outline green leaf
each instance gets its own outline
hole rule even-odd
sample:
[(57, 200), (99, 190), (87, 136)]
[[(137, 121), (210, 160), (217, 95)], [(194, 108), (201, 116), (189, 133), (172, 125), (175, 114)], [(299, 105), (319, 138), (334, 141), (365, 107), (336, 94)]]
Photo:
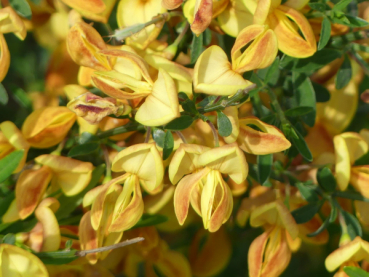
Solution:
[(11, 90), (12, 92), (11, 96), (22, 106), (28, 110), (32, 111), (32, 103), (28, 95), (24, 90), (20, 88), (15, 88), (17, 89)]
[(174, 146), (174, 141), (173, 136), (170, 130), (165, 133), (163, 144), (163, 160), (165, 160), (169, 157), (173, 150)]
[(99, 138), (96, 136), (88, 132), (83, 132), (78, 138), (78, 143), (80, 144), (84, 144), (88, 142), (99, 142)]
[(139, 221), (137, 222), (135, 226), (132, 227), (132, 229), (156, 225), (166, 222), (168, 219), (166, 216), (158, 214), (152, 214), (154, 215), (147, 214), (143, 214)]
[(190, 49), (191, 49), (191, 59), (190, 63), (192, 64), (196, 63), (197, 60), (203, 51), (203, 33), (201, 33), (198, 37), (194, 34)]
[(2, 105), (6, 105), (8, 102), (9, 98), (7, 92), (2, 84), (0, 82), (0, 104)]
[(15, 235), (11, 233), (6, 234), (2, 239), (2, 242), (1, 243), (9, 244), (14, 245), (15, 245), (16, 239)]
[(343, 269), (346, 274), (350, 277), (369, 277), (369, 273), (362, 269), (358, 267), (352, 266), (345, 266)]
[(100, 148), (100, 144), (96, 142), (89, 142), (84, 144), (78, 145), (72, 148), (68, 153), (68, 157), (73, 157), (85, 155), (90, 154), (94, 152)]
[(302, 196), (305, 200), (311, 203), (313, 203), (319, 201), (319, 199), (318, 195), (314, 189), (314, 187), (308, 186), (302, 183), (303, 182), (297, 182), (296, 185)]
[(183, 130), (189, 127), (190, 127), (193, 122), (193, 118), (191, 116), (187, 115), (182, 115), (182, 116), (173, 120), (166, 125), (165, 124), (164, 129), (172, 130), (174, 131), (178, 131)]
[(280, 60), (278, 56), (276, 58), (270, 67), (269, 67), (264, 79), (264, 80), (265, 83), (269, 83), (273, 78), (276, 73), (279, 73), (279, 66)]
[(26, 0), (9, 0), (10, 5), (11, 5), (18, 14), (30, 20), (32, 17), (32, 12), (30, 6)]
[(0, 183), (4, 181), (10, 176), (11, 176), (13, 172), (18, 166), (23, 157), (24, 153), (24, 150), (17, 150), (2, 158), (0, 161)]
[(297, 224), (300, 224), (305, 223), (311, 220), (314, 216), (320, 209), (322, 206), (324, 202), (324, 200), (320, 200), (319, 202), (311, 203), (310, 203), (295, 210), (291, 212), (291, 214), (294, 218)]
[(322, 167), (324, 168), (320, 168), (317, 172), (317, 180), (319, 184), (324, 190), (328, 192), (332, 192), (335, 191), (337, 185), (336, 180), (330, 169), (327, 167)]
[(322, 12), (326, 12), (325, 11), (330, 9), (331, 8), (327, 5), (323, 3), (313, 2), (315, 3), (309, 3), (308, 5), (314, 10)]
[(329, 217), (327, 217), (324, 221), (322, 225), (315, 231), (311, 233), (307, 234), (307, 237), (313, 237), (318, 235), (324, 231), (328, 226), (330, 222)]
[(156, 143), (159, 147), (164, 148), (164, 144), (165, 132), (163, 130), (156, 128), (154, 128), (153, 133), (153, 138)]
[(297, 107), (290, 109), (286, 111), (285, 110), (285, 115), (291, 117), (298, 117), (312, 112), (315, 110), (311, 107), (304, 106), (301, 106)]
[(343, 210), (341, 210), (341, 212), (345, 220), (347, 227), (347, 231), (349, 235), (352, 240), (357, 236), (363, 237), (361, 236), (363, 235), (361, 226), (357, 218), (353, 215)]
[(335, 11), (340, 11), (344, 10), (347, 6), (348, 5), (349, 5), (352, 0), (342, 0), (340, 1), (336, 4), (334, 5), (332, 10)]
[(273, 154), (269, 154), (265, 155), (258, 155), (257, 158), (258, 174), (259, 182), (260, 184), (264, 184), (268, 179), (271, 173), (272, 169), (273, 158)]
[(9, 207), (11, 203), (15, 198), (15, 193), (16, 192), (12, 191), (5, 196), (6, 197), (1, 197), (0, 200), (0, 219), (5, 214)]
[(212, 38), (212, 34), (210, 29), (208, 28), (204, 31), (203, 44), (206, 46), (210, 45)]
[(344, 88), (349, 82), (350, 81), (352, 76), (352, 72), (351, 63), (349, 57), (346, 55), (344, 55), (344, 60), (340, 68), (337, 73), (335, 80), (335, 85), (337, 90)]
[(37, 5), (39, 5), (40, 4), (42, 0), (32, 0), (30, 1)]
[(62, 219), (70, 217), (70, 214), (75, 211), (75, 210), (78, 206), (82, 204), (83, 198), (86, 193), (97, 185), (99, 181), (104, 173), (105, 169), (105, 164), (102, 164), (98, 166), (92, 171), (91, 179), (89, 183), (85, 189), (78, 194), (73, 196), (66, 196), (63, 194), (58, 198), (60, 205), (59, 209), (56, 211), (55, 215), (58, 220), (58, 221)]
[(221, 111), (217, 111), (217, 120), (218, 132), (220, 136), (225, 137), (231, 135), (232, 131), (232, 126), (231, 122), (227, 116), (222, 112)]
[(312, 83), (313, 87), (315, 92), (316, 102), (326, 102), (330, 100), (330, 94), (328, 90), (323, 86), (317, 83), (313, 82)]
[(293, 127), (291, 130), (291, 139), (292, 143), (296, 148), (305, 160), (311, 162), (313, 159), (312, 155), (308, 147), (306, 142), (301, 134)]
[(300, 74), (296, 72), (292, 72), (292, 80), (295, 91), (295, 97), (298, 106), (305, 106), (310, 107), (314, 110), (305, 115), (301, 116), (301, 118), (308, 126), (313, 127), (315, 123), (316, 113), (316, 105), (315, 92), (311, 82), (309, 78), (304, 74)]
[(62, 251), (48, 252), (32, 253), (35, 255), (45, 264), (49, 264), (60, 265), (69, 263), (79, 258), (76, 254), (77, 250), (70, 250), (66, 251), (64, 250)]
[(330, 20), (326, 17), (325, 16), (322, 22), (320, 37), (318, 45), (318, 50), (320, 50), (324, 48), (327, 44), (330, 38), (331, 34), (331, 25)]
[(184, 111), (188, 112), (192, 114), (197, 114), (198, 112), (196, 108), (196, 106), (194, 102), (192, 100), (188, 99), (186, 100), (182, 102), (181, 101), (181, 105)]
[(349, 21), (351, 23), (347, 26), (354, 27), (365, 27), (369, 25), (369, 22), (359, 17), (351, 16), (350, 15), (346, 15), (346, 17)]

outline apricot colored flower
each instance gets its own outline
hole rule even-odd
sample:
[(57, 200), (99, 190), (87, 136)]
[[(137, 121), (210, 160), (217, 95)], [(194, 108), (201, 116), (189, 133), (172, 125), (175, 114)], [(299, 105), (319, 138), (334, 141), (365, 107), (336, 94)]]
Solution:
[(15, 124), (9, 121), (5, 121), (0, 124), (0, 159), (4, 158), (11, 153), (17, 150), (24, 150), (23, 157), (19, 164), (13, 173), (19, 172), (23, 167), (26, 161), (28, 151), (30, 147), (28, 142), (26, 141), (21, 132), (15, 125)]
[(36, 110), (29, 115), (24, 122), (22, 128), (22, 132), (24, 137), (32, 147), (39, 148), (48, 148), (53, 146), (61, 142), (66, 136), (68, 132), (74, 123), (76, 119), (76, 115), (67, 108), (65, 107), (47, 107)]
[[(134, 226), (141, 217), (143, 213), (143, 203), (140, 183), (147, 192), (152, 194), (157, 192), (162, 189), (161, 185), (164, 173), (163, 163), (160, 155), (154, 143), (143, 143), (134, 145), (125, 149), (118, 153), (112, 164), (112, 170), (116, 172), (126, 172), (125, 174), (112, 180), (105, 184), (97, 187), (87, 193), (84, 199), (84, 206), (88, 205), (92, 203), (91, 217), (93, 229), (97, 230), (104, 219), (103, 214), (105, 207), (109, 206), (113, 207), (112, 212), (112, 219), (107, 230), (110, 232), (120, 232), (128, 229)], [(123, 190), (119, 193), (119, 197), (114, 201), (108, 201), (107, 196), (117, 186), (123, 183)]]
[(169, 176), (172, 183), (175, 184), (182, 178), (178, 184), (175, 192), (174, 199), (175, 210), (178, 221), (182, 226), (186, 219), (190, 202), (194, 209), (203, 219), (204, 228), (212, 232), (217, 231), (228, 219), (231, 213), (233, 205), (233, 200), (231, 191), (228, 185), (223, 179), (222, 174), (228, 174), (230, 178), (238, 184), (242, 182), (246, 179), (248, 171), (248, 166), (244, 155), (235, 143), (210, 150), (206, 147), (188, 144), (181, 144), (174, 155), (169, 167)]
[(0, 277), (13, 276), (25, 277), (30, 276), (49, 277), (48, 273), (45, 266), (40, 259), (31, 253), (23, 249), (13, 245), (7, 244), (0, 244)]
[(328, 271), (332, 272), (339, 268), (339, 270), (334, 276), (339, 276), (344, 272), (343, 269), (346, 266), (352, 266), (359, 267), (358, 262), (363, 261), (363, 260), (369, 262), (369, 243), (357, 236), (353, 241), (348, 242), (334, 251), (327, 257), (325, 261), (325, 265)]

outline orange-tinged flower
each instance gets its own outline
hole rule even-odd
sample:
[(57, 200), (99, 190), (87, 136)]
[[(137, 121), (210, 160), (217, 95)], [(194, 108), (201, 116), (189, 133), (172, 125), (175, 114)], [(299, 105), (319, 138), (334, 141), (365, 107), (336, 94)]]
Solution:
[[(342, 191), (346, 189), (349, 183), (351, 170), (351, 167), (357, 159), (364, 155), (368, 150), (368, 145), (365, 141), (359, 134), (351, 132), (348, 132), (335, 136), (333, 140), (334, 142), (335, 153), (336, 157), (335, 172), (338, 188)], [(354, 170), (354, 175), (353, 179), (355, 182), (355, 178), (357, 178), (357, 171)]]
[(352, 166), (351, 168), (350, 175), (350, 179), (349, 181), (364, 197), (368, 198), (369, 196), (369, 186), (368, 188), (369, 182), (369, 165), (364, 165), (362, 166)]
[[(228, 219), (232, 210), (233, 204), (232, 194), (229, 187), (223, 179), (222, 174), (228, 174), (230, 178), (238, 184), (242, 182), (247, 178), (248, 168), (244, 155), (236, 144), (225, 145), (221, 147), (209, 150), (202, 148), (197, 145), (188, 145), (182, 148), (182, 144), (174, 155), (171, 163), (169, 167), (169, 175), (173, 183), (181, 178), (184, 174), (191, 173), (186, 176), (178, 183), (174, 197), (175, 210), (178, 221), (182, 226), (187, 216), (190, 202), (195, 211), (202, 216), (203, 220), (204, 228), (212, 232), (217, 231)], [(194, 160), (190, 158), (197, 156)]]
[(194, 78), (193, 80), (195, 92), (200, 92), (212, 95), (234, 95), (239, 89), (244, 89), (251, 85), (251, 82), (244, 79), (240, 73), (233, 70), (231, 64), (228, 60), (226, 53), (218, 46), (211, 46), (204, 51), (200, 56), (197, 61), (194, 68)]
[(76, 115), (67, 108), (65, 107), (46, 107), (37, 110), (33, 112), (28, 116), (23, 124), (22, 128), (22, 132), (25, 138), (32, 147), (39, 148), (48, 148), (57, 144), (61, 142), (66, 136), (68, 132), (74, 123), (76, 119)]
[(99, 54), (99, 51), (107, 49), (107, 46), (102, 38), (98, 32), (90, 25), (84, 22), (78, 22), (70, 29), (67, 38), (67, 43), (68, 51), (72, 59), (79, 65), (88, 67), (93, 68), (97, 70), (111, 70), (110, 60), (106, 56)]
[[(239, 134), (237, 138), (237, 141), (241, 149), (248, 153), (258, 155), (262, 155), (280, 152), (285, 150), (291, 147), (291, 144), (280, 130), (274, 126), (265, 123), (253, 116), (248, 117), (239, 119)], [(262, 131), (258, 131), (247, 125), (255, 125)]]
[(55, 187), (60, 187), (65, 195), (70, 196), (75, 195), (79, 193), (87, 186), (91, 179), (92, 169), (93, 171), (93, 165), (89, 162), (84, 162), (67, 157), (60, 156), (56, 155), (50, 155), (46, 154), (40, 156), (35, 159), (36, 162), (51, 170), (52, 174), (51, 185)]
[(213, 233), (208, 233), (203, 229), (197, 232), (197, 233), (192, 241), (189, 251), (189, 258), (191, 266), (192, 272), (195, 276), (204, 277), (210, 276), (214, 276), (218, 274), (225, 268), (229, 261), (231, 257), (232, 251), (232, 247), (231, 242), (224, 228), (220, 228), (217, 232)]
[(81, 117), (91, 124), (97, 124), (105, 117), (112, 114), (116, 116), (126, 115), (131, 112), (131, 108), (118, 100), (110, 97), (106, 98), (101, 97), (88, 92), (85, 93), (76, 97), (67, 104), (67, 107), (72, 111), (76, 113), (78, 117)]
[(49, 276), (45, 266), (40, 259), (31, 253), (25, 250), (15, 246), (8, 244), (0, 244), (0, 276), (4, 277), (9, 276), (16, 276), (23, 277), (30, 276), (47, 277)]
[(354, 266), (359, 267), (358, 262), (364, 260), (369, 262), (369, 243), (357, 236), (354, 240), (345, 244), (334, 251), (327, 257), (325, 261), (325, 265), (328, 271), (332, 272), (336, 270), (336, 269), (340, 267), (339, 271), (335, 274), (343, 272), (343, 266)]
[(10, 54), (5, 38), (3, 34), (0, 34), (0, 52), (1, 50), (0, 57), (0, 81), (2, 81), (5, 77), (8, 71), (10, 64)]
[[(134, 226), (141, 217), (143, 212), (143, 204), (140, 183), (148, 193), (155, 193), (159, 189), (163, 179), (164, 172), (163, 163), (160, 155), (154, 143), (143, 143), (134, 145), (123, 150), (115, 157), (112, 166), (112, 170), (118, 172), (126, 172), (124, 175), (120, 176), (101, 186), (97, 187), (85, 195), (84, 202), (84, 207), (92, 203), (92, 210), (91, 217), (93, 229), (97, 230), (102, 223), (104, 207), (109, 206), (113, 207), (111, 217), (111, 223), (108, 224), (108, 232), (120, 232), (128, 229)], [(124, 184), (123, 189), (116, 200), (110, 202), (106, 198), (118, 184)]]
[(183, 2), (183, 0), (162, 0), (162, 6), (168, 10), (172, 10), (178, 8)]
[(24, 138), (22, 134), (19, 129), (15, 125), (15, 124), (9, 121), (5, 121), (0, 124), (0, 160), (6, 156), (14, 151), (19, 150), (24, 150), (24, 154), (22, 159), (17, 167), (14, 171), (15, 174), (20, 171), (23, 167), (26, 161), (28, 151), (30, 147), (28, 142)]

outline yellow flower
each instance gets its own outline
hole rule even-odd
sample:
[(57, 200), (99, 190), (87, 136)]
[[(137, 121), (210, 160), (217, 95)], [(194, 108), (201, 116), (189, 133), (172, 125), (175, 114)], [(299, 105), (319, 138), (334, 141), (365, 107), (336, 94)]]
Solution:
[[(206, 147), (195, 145), (186, 144), (181, 144), (174, 155), (169, 168), (169, 175), (172, 183), (175, 184), (178, 180), (182, 179), (178, 184), (175, 192), (174, 199), (175, 210), (178, 221), (182, 226), (187, 216), (190, 202), (195, 211), (203, 218), (204, 228), (212, 232), (217, 231), (228, 219), (231, 213), (233, 205), (233, 200), (231, 191), (228, 185), (223, 179), (222, 174), (228, 174), (230, 178), (238, 184), (242, 182), (247, 178), (248, 168), (244, 155), (236, 144), (231, 144), (210, 150)], [(183, 177), (186, 173), (187, 176)]]
[(34, 111), (28, 116), (23, 124), (22, 129), (23, 135), (28, 142), (32, 147), (39, 148), (48, 148), (53, 146), (61, 142), (66, 136), (68, 132), (74, 123), (77, 116), (66, 107), (46, 107)]
[(30, 276), (47, 277), (49, 276), (45, 266), (38, 257), (25, 250), (15, 246), (8, 244), (0, 244), (0, 277), (7, 277), (16, 276), (23, 277)]
[(15, 125), (15, 124), (9, 121), (5, 121), (0, 124), (0, 159), (4, 158), (11, 153), (17, 150), (24, 150), (24, 155), (18, 166), (13, 173), (19, 172), (23, 167), (26, 161), (28, 151), (30, 147), (28, 142), (25, 139), (20, 131)]
[(338, 272), (334, 276), (341, 276), (338, 274), (343, 273), (344, 266), (354, 266), (359, 267), (358, 262), (364, 260), (369, 262), (369, 243), (357, 236), (354, 240), (345, 244), (334, 251), (327, 257), (325, 261), (325, 265), (328, 271), (331, 272), (335, 271), (338, 268), (340, 268)]
[[(103, 214), (105, 207), (109, 206), (113, 207), (111, 215), (106, 215), (112, 217), (107, 229), (110, 232), (120, 232), (128, 229), (134, 226), (142, 216), (143, 212), (143, 203), (140, 183), (149, 194), (157, 193), (162, 187), (160, 186), (162, 182), (164, 173), (163, 162), (161, 157), (154, 143), (143, 143), (134, 145), (123, 150), (115, 157), (112, 166), (112, 170), (116, 172), (126, 172), (125, 174), (112, 180), (105, 184), (95, 188), (86, 194), (84, 200), (84, 206), (92, 205), (91, 216), (93, 229), (97, 230), (104, 219)], [(112, 201), (108, 201), (107, 196), (120, 184), (123, 184), (123, 189), (116, 200)]]

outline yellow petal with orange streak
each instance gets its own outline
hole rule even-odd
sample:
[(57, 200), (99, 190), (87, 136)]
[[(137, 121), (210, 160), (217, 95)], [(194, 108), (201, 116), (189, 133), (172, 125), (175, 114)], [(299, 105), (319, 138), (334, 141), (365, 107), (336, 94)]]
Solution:
[(327, 270), (331, 272), (335, 270), (346, 262), (352, 261), (357, 262), (363, 260), (369, 260), (369, 243), (363, 240), (359, 237), (356, 237), (354, 240), (340, 247), (334, 251), (330, 254), (328, 256), (325, 261), (325, 266)]
[(182, 143), (176, 151), (173, 156), (169, 166), (169, 177), (172, 183), (175, 184), (185, 175), (193, 172), (201, 167), (198, 163), (198, 159), (201, 154), (211, 149), (210, 148), (203, 146), (195, 144), (184, 144)]
[(75, 9), (93, 13), (100, 13), (104, 11), (106, 7), (106, 6), (103, 0), (62, 0), (62, 2)]
[(196, 185), (200, 182), (200, 180), (210, 172), (210, 168), (205, 168), (200, 171), (189, 175), (184, 177), (178, 184), (174, 196), (174, 204), (176, 216), (180, 225), (183, 225), (188, 213), (189, 206), (190, 202), (191, 194)]
[(168, 10), (172, 10), (178, 8), (183, 2), (183, 0), (162, 0), (162, 6)]
[(237, 37), (241, 30), (250, 25), (253, 24), (253, 20), (254, 16), (253, 15), (256, 9), (257, 5), (257, 1), (243, 0), (237, 1), (229, 1), (229, 3), (225, 10), (217, 17), (219, 25), (224, 32), (233, 37)]
[(43, 241), (41, 251), (43, 252), (56, 251), (60, 248), (61, 238), (60, 231), (58, 222), (53, 211), (46, 204), (42, 205), (42, 201), (35, 211), (35, 215), (38, 221), (42, 224), (43, 228)]
[(194, 76), (193, 83), (195, 92), (200, 92), (212, 95), (233, 95), (240, 89), (244, 89), (252, 83), (243, 78), (239, 73), (232, 71), (230, 63), (224, 51), (218, 46), (211, 46), (204, 51), (200, 56), (197, 61), (194, 68)]
[(228, 137), (223, 137), (226, 143), (230, 144), (236, 141), (239, 134), (239, 123), (238, 112), (238, 108), (234, 106), (230, 106), (230, 107), (225, 108), (223, 112), (227, 116), (230, 121), (232, 125), (232, 131), (231, 135), (227, 136)]
[(194, 12), (194, 19), (191, 25), (191, 29), (194, 34), (198, 36), (199, 35), (206, 30), (207, 27), (209, 26), (212, 19), (213, 0), (196, 0)]
[[(278, 52), (278, 43), (277, 38), (274, 32), (266, 25), (263, 26), (259, 25), (251, 25), (242, 30), (237, 37), (234, 45), (231, 51), (232, 61), (232, 67), (234, 71), (241, 73), (252, 70), (264, 68), (270, 66), (273, 62)], [(242, 52), (240, 50), (248, 45), (246, 49)]]
[(132, 175), (125, 180), (122, 191), (118, 197), (115, 204), (114, 211), (111, 224), (109, 228), (109, 232), (121, 232), (127, 230), (131, 228), (138, 222), (142, 215), (144, 207), (142, 197), (139, 181), (136, 175)]
[(287, 0), (287, 1), (283, 3), (283, 5), (294, 9), (296, 10), (300, 10), (306, 6), (309, 2), (309, 0)]
[(214, 148), (201, 154), (198, 160), (199, 165), (208, 167), (214, 170), (216, 170), (224, 174), (228, 174), (231, 179), (237, 183), (241, 183), (246, 179), (248, 172), (248, 165), (244, 154), (241, 150), (236, 143), (232, 143), (216, 148)]
[(161, 156), (156, 147), (156, 143), (141, 143), (128, 147), (117, 154), (112, 163), (112, 170), (116, 172), (121, 172), (123, 171), (128, 173), (137, 175), (142, 181), (144, 181), (148, 189), (151, 191), (153, 190), (161, 184), (163, 180), (164, 172), (163, 162)]
[(365, 198), (369, 198), (369, 165), (364, 165), (362, 166), (353, 166), (351, 169), (350, 180), (350, 184), (352, 184)]
[(76, 119), (76, 115), (67, 108), (65, 107), (47, 107), (36, 110), (29, 115), (24, 122), (22, 128), (22, 132), (25, 138), (32, 147), (39, 148), (48, 148), (57, 144), (61, 142), (66, 136)]
[(257, 277), (261, 276), (262, 266), (263, 268), (263, 263), (264, 251), (268, 241), (270, 232), (271, 232), (271, 229), (268, 230), (260, 235), (255, 239), (254, 239), (249, 248), (248, 253), (249, 276), (253, 276)]
[[(253, 116), (239, 119), (240, 128), (240, 132), (237, 141), (241, 149), (248, 153), (258, 155), (262, 155), (280, 152), (285, 150), (289, 148), (291, 144), (280, 130), (274, 126), (265, 123)], [(254, 125), (258, 127), (262, 132), (255, 130), (247, 125)]]
[(16, 186), (15, 192), (17, 204), (17, 208), (19, 212), (19, 218), (24, 219), (31, 215), (40, 201), (52, 177), (52, 171), (46, 166), (44, 166), (39, 169), (35, 170), (26, 170), (22, 172), (17, 181)]
[(298, 234), (298, 227), (295, 221), (290, 212), (287, 208), (280, 200), (276, 200), (276, 201), (263, 205), (259, 207), (252, 211), (250, 219), (250, 225), (253, 227), (258, 227), (267, 224), (275, 226), (279, 226), (281, 228), (285, 228), (289, 233), (294, 240)]
[(319, 234), (313, 237), (308, 237), (307, 235), (316, 231), (323, 223), (319, 216), (317, 215), (316, 215), (309, 221), (303, 224), (299, 224), (298, 226), (299, 232), (299, 237), (301, 237), (303, 241), (314, 244), (320, 245), (325, 244), (328, 242), (329, 238), (329, 234), (327, 230), (325, 230)]
[(168, 73), (161, 69), (160, 68), (158, 77), (153, 86), (151, 94), (146, 98), (144, 103), (140, 107), (137, 112), (135, 116), (135, 120), (140, 123), (146, 126), (156, 126), (163, 125), (168, 123), (174, 119), (180, 116), (179, 109), (178, 97), (178, 93), (175, 84), (173, 80)]
[(9, 276), (9, 277), (16, 276), (30, 276), (45, 277), (49, 277), (48, 271), (42, 261), (38, 257), (27, 251), (23, 249), (13, 245), (3, 243), (0, 246), (0, 268), (1, 266), (0, 276), (4, 277)]
[(0, 82), (3, 81), (3, 80), (7, 74), (10, 64), (10, 53), (5, 39), (3, 35), (4, 34), (0, 34)]
[[(290, 56), (298, 58), (305, 58), (313, 55), (317, 51), (316, 40), (312, 28), (307, 20), (303, 14), (291, 8), (287, 7), (281, 4), (274, 12), (270, 14), (268, 18), (270, 23), (270, 27), (272, 28), (276, 35), (278, 40), (278, 46), (281, 51)], [(298, 29), (302, 34), (302, 36), (299, 34)]]
[[(92, 227), (91, 222), (91, 216), (92, 212), (88, 210), (83, 216), (80, 221), (79, 226), (79, 238), (80, 242), (81, 250), (88, 250), (95, 249), (99, 247), (98, 244), (97, 234), (96, 230)], [(90, 253), (86, 255), (86, 259), (92, 264), (96, 264), (97, 260), (98, 253)]]
[(36, 158), (35, 161), (41, 164), (48, 166), (53, 172), (52, 183), (60, 187), (65, 195), (70, 196), (75, 195), (82, 191), (86, 187), (90, 181), (93, 168), (93, 165), (89, 162), (84, 162), (67, 157), (60, 156), (56, 155), (49, 155), (45, 154), (47, 155), (42, 155)]
[(281, 4), (281, 0), (261, 0), (257, 1), (257, 6), (254, 14), (254, 18), (253, 22), (254, 24), (263, 25), (267, 20), (268, 15), (272, 12), (273, 12), (275, 8), (276, 8)]

